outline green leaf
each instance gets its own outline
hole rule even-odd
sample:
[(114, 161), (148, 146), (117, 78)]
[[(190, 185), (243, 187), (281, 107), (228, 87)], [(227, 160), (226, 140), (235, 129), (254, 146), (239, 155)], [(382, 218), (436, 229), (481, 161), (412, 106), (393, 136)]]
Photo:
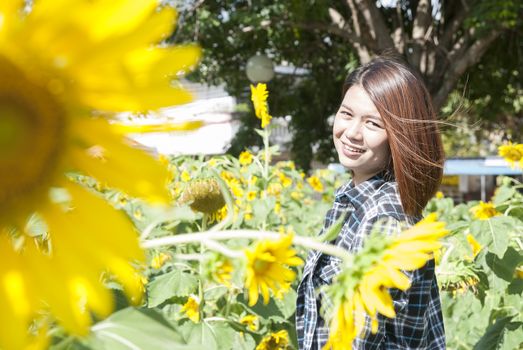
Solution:
[(508, 234), (516, 228), (516, 221), (514, 218), (503, 216), (498, 216), (491, 219), (471, 222), (470, 230), (472, 234), (482, 246), (486, 247), (490, 251), (494, 253), (501, 258), (505, 252), (509, 243), (510, 235)]
[(128, 308), (117, 312), (104, 321), (93, 326), (91, 330), (92, 334), (88, 339), (86, 343), (93, 349), (100, 350), (127, 350), (131, 349), (180, 350), (190, 350), (195, 348), (185, 345), (182, 338), (163, 317), (160, 313), (151, 309), (140, 309)]
[(247, 333), (235, 332), (233, 339), (233, 342), (232, 349), (237, 350), (251, 350), (255, 349), (256, 345), (255, 341), (251, 335)]
[(179, 328), (182, 333), (188, 345), (189, 343), (191, 348), (192, 349), (219, 350), (218, 344), (217, 337), (215, 333), (211, 327), (206, 323), (195, 323), (188, 321), (183, 323)]
[(296, 307), (296, 302), (297, 296), (296, 292), (292, 289), (291, 289), (284, 295), (282, 300), (275, 299), (275, 302), (278, 307), (279, 310), (283, 316), (283, 318), (288, 319), (294, 314)]
[(470, 222), (462, 221), (458, 221), (456, 222), (449, 222), (446, 226), (445, 228), (450, 231), (450, 232), (455, 233), (464, 229), (470, 226)]
[(273, 209), (275, 204), (275, 199), (271, 197), (266, 199), (253, 201), (252, 207), (255, 214), (253, 218), (253, 225), (257, 226), (262, 223), (267, 222), (269, 215)]
[(198, 280), (196, 276), (177, 270), (173, 270), (154, 279), (148, 286), (148, 307), (156, 307), (172, 297), (179, 296), (186, 296), (192, 293), (194, 293), (197, 287)]
[(513, 187), (501, 186), (496, 189), (495, 195), (492, 200), (494, 205), (497, 206), (515, 197), (516, 191)]
[(265, 131), (262, 129), (254, 129), (254, 130), (259, 136), (264, 137), (264, 135)]
[(335, 239), (338, 235), (342, 228), (344, 223), (345, 223), (346, 216), (345, 215), (341, 215), (326, 231), (323, 235), (319, 236), (318, 239), (321, 242), (329, 242)]
[(496, 322), (488, 327), (485, 333), (478, 342), (474, 345), (473, 350), (488, 350), (497, 349), (503, 341), (504, 334), (505, 330), (505, 326), (509, 323), (512, 317), (507, 317), (496, 320)]
[(225, 322), (214, 322), (208, 325), (212, 330), (215, 337), (217, 344), (217, 348), (220, 350), (237, 349), (233, 346), (234, 342), (234, 337), (236, 332)]
[(507, 289), (507, 293), (510, 294), (516, 294), (520, 295), (523, 291), (523, 279), (521, 279), (517, 278), (519, 279), (514, 279), (508, 287)]
[(502, 345), (499, 350), (506, 350), (523, 349), (523, 323), (519, 322), (512, 322), (507, 324), (505, 333)]
[(514, 273), (516, 267), (523, 262), (523, 256), (518, 253), (513, 247), (509, 247), (504, 254), (502, 259), (500, 259), (495, 255), (489, 252), (486, 255), (486, 263), (498, 277), (504, 279), (505, 281), (512, 282)]
[(262, 318), (267, 319), (270, 317), (280, 317), (284, 321), (283, 315), (276, 303), (275, 304), (274, 298), (270, 298), (268, 303), (266, 306), (263, 302), (263, 298), (261, 296), (258, 301), (255, 305), (251, 307), (247, 306), (248, 304), (243, 295), (239, 294), (237, 298), (238, 302), (243, 303), (247, 309), (251, 309), (253, 313), (258, 315)]

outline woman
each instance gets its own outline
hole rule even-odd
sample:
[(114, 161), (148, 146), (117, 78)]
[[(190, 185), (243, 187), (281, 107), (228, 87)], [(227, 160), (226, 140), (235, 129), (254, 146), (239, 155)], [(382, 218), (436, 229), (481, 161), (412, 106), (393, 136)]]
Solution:
[[(363, 240), (377, 221), (384, 218), (398, 225), (387, 225), (389, 234), (402, 223), (413, 224), (421, 218), (422, 209), (437, 190), (441, 180), (444, 157), (441, 140), (430, 96), (422, 81), (409, 67), (395, 59), (380, 57), (358, 68), (347, 77), (343, 86), (343, 99), (335, 118), (333, 129), (334, 144), (341, 164), (352, 172), (352, 180), (336, 190), (333, 208), (327, 213), (324, 230), (344, 214), (344, 224), (338, 236), (332, 243), (355, 253), (362, 248)], [(445, 349), (445, 342), (443, 322), (433, 259), (420, 269), (407, 273), (412, 283), (411, 288), (405, 292), (394, 289), (390, 290), (397, 316), (393, 319), (379, 316), (379, 331), (375, 335), (368, 331), (348, 345), (346, 349)], [(320, 286), (331, 283), (333, 278), (339, 271), (340, 259), (312, 251), (308, 256), (298, 294), (296, 319), (299, 349), (321, 349), (327, 341), (329, 334), (328, 325), (319, 313), (320, 308), (329, 301), (318, 291)], [(365, 326), (369, 331), (370, 323), (368, 318)]]

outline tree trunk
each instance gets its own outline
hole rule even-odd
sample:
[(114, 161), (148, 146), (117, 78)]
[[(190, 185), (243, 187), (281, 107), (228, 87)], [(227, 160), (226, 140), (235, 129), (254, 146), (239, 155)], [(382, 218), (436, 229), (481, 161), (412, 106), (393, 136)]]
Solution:
[(432, 96), (436, 110), (440, 110), (444, 105), (449, 95), (467, 70), (478, 62), (497, 37), (502, 33), (502, 29), (492, 30), (479, 38), (473, 29), (463, 27), (472, 6), (465, 0), (444, 3), (450, 13), (444, 13), (440, 7), (439, 20), (435, 19), (431, 0), (418, 0), (412, 9), (412, 29), (409, 33), (405, 29), (405, 12), (398, 1), (391, 29), (374, 0), (345, 0), (349, 16), (345, 17), (333, 8), (329, 8), (331, 23), (293, 23), (303, 29), (323, 30), (343, 38), (354, 48), (362, 65), (386, 50), (402, 55), (413, 68), (417, 69), (424, 79)]

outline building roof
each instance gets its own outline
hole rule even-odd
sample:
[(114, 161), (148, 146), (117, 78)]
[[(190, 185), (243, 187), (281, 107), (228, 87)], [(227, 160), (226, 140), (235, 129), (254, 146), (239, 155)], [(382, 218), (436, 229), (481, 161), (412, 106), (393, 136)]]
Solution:
[(485, 158), (450, 158), (445, 161), (444, 171), (444, 175), (522, 175), (523, 172), (521, 168), (511, 168), (507, 161), (500, 157), (487, 157)]

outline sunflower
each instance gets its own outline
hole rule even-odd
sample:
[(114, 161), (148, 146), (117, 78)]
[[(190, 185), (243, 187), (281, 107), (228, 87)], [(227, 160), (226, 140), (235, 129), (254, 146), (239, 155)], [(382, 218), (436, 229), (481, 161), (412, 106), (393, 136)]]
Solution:
[(252, 163), (253, 159), (253, 154), (248, 151), (243, 151), (239, 156), (239, 161), (241, 165), (248, 165)]
[(316, 191), (319, 192), (323, 192), (324, 190), (323, 184), (322, 183), (320, 179), (316, 176), (312, 176), (308, 178), (307, 181), (312, 188)]
[(162, 252), (153, 257), (150, 264), (153, 269), (159, 269), (167, 262), (173, 258), (170, 257), (172, 256)]
[(200, 305), (198, 299), (194, 296), (190, 296), (187, 301), (182, 307), (181, 310), (189, 319), (195, 323), (198, 323), (200, 319)]
[(246, 284), (249, 294), (249, 305), (252, 306), (258, 301), (260, 290), (266, 305), (269, 300), (269, 289), (276, 293), (281, 288), (293, 281), (296, 275), (288, 266), (298, 266), (303, 263), (301, 259), (296, 256), (296, 251), (290, 248), (293, 238), (292, 234), (281, 237), (278, 241), (265, 240), (258, 242), (252, 250), (246, 249), (245, 252), (247, 259)]
[(425, 219), (396, 237), (390, 238), (376, 235), (367, 242), (362, 252), (355, 257), (353, 268), (340, 275), (338, 279), (342, 286), (343, 290), (335, 296), (338, 305), (335, 313), (330, 322), (330, 336), (324, 349), (345, 349), (356, 337), (361, 336), (365, 328), (365, 315), (369, 315), (371, 322), (371, 332), (376, 333), (378, 329), (378, 313), (390, 318), (396, 317), (392, 299), (389, 293), (388, 288), (396, 288), (404, 291), (410, 288), (411, 281), (402, 271), (410, 271), (423, 267), (432, 256), (433, 251), (440, 248), (442, 244), (438, 240), (449, 232), (444, 228), (444, 223), (436, 221), (436, 214), (430, 214)]
[(168, 7), (157, 11), (157, 0), (132, 1), (44, 0), (35, 1), (29, 14), (23, 12), (24, 0), (0, 1), (0, 161), (0, 230), (11, 232), (16, 231), (23, 235), (25, 222), (29, 214), (36, 212), (44, 219), (49, 231), (51, 249), (46, 253), (27, 243), (21, 251), (14, 251), (12, 243), (5, 234), (2, 249), (3, 263), (0, 269), (0, 295), (18, 296), (0, 298), (0, 308), (5, 311), (1, 319), (0, 348), (22, 348), (23, 335), (32, 318), (44, 303), (66, 329), (77, 334), (86, 334), (91, 323), (90, 310), (103, 317), (113, 308), (111, 294), (100, 285), (100, 273), (109, 270), (121, 281), (130, 299), (140, 303), (143, 287), (140, 277), (128, 261), (144, 261), (133, 227), (127, 218), (92, 193), (68, 180), (65, 173), (78, 172), (94, 177), (103, 185), (122, 189), (129, 195), (141, 197), (155, 203), (168, 202), (168, 193), (161, 185), (167, 177), (167, 169), (140, 151), (130, 148), (123, 138), (124, 128), (108, 122), (106, 117), (121, 111), (146, 111), (189, 101), (191, 96), (178, 85), (171, 84), (168, 77), (178, 77), (197, 63), (201, 51), (195, 46), (171, 47), (155, 45), (169, 36), (176, 18), (176, 12)]
[(255, 350), (285, 350), (289, 348), (289, 336), (287, 330), (282, 330), (277, 332), (271, 333), (263, 338), (261, 342), (257, 346)]
[(515, 167), (519, 162), (519, 166), (523, 168), (523, 144), (514, 144), (511, 142), (509, 142), (505, 145), (503, 145), (498, 148), (498, 154), (504, 158), (511, 166), (511, 167)]
[(213, 178), (203, 178), (190, 182), (185, 189), (180, 199), (179, 203), (190, 203), (190, 207), (195, 211), (201, 212), (205, 214), (212, 214), (221, 208), (225, 205), (225, 200), (219, 186), (218, 182)]
[(249, 314), (244, 316), (239, 320), (240, 324), (245, 325), (248, 329), (252, 331), (256, 331), (258, 328), (258, 317), (255, 315)]
[(264, 128), (269, 124), (272, 118), (268, 112), (268, 105), (267, 103), (268, 93), (266, 84), (262, 83), (259, 83), (255, 86), (251, 85), (251, 100), (253, 104), (255, 110), (255, 114), (259, 120), (261, 118), (261, 127)]
[(470, 208), (470, 212), (474, 215), (474, 217), (480, 220), (487, 220), (495, 216), (501, 215), (501, 213), (497, 211), (493, 203), (480, 201), (479, 204)]

